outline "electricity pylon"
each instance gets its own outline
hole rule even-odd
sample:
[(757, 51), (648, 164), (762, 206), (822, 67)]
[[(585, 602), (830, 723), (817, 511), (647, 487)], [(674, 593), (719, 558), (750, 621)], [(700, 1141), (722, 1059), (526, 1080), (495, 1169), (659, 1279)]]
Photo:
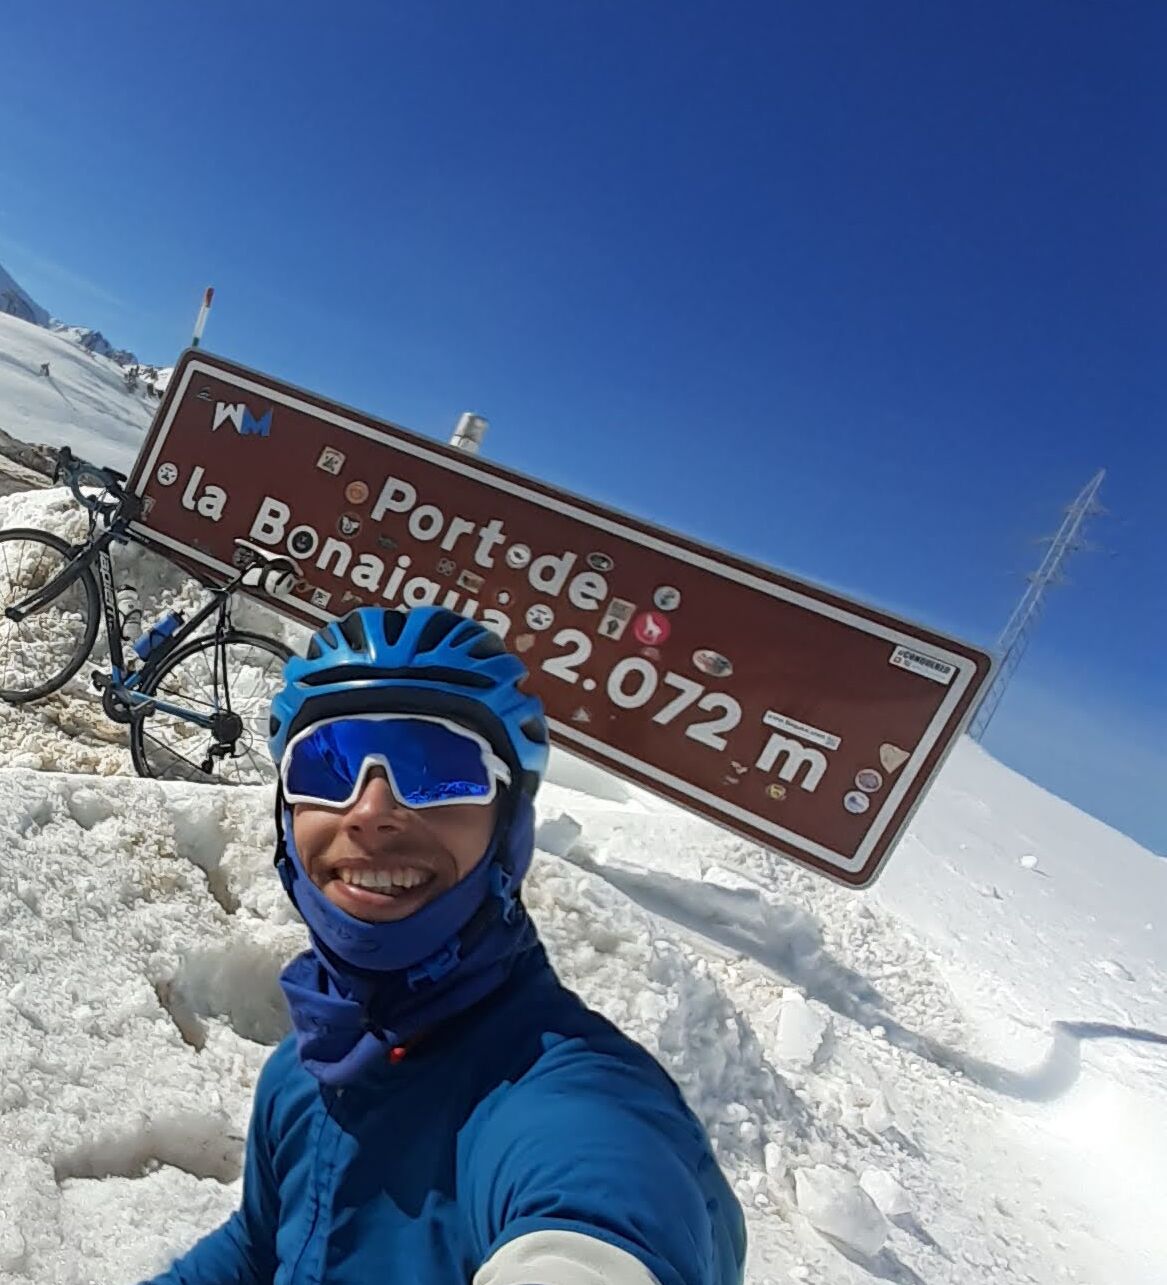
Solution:
[(1000, 659), (999, 668), (969, 726), (969, 736), (980, 742), (993, 717), (1004, 693), (1026, 650), (1042, 610), (1048, 588), (1062, 582), (1062, 570), (1070, 554), (1087, 546), (1082, 537), (1087, 518), (1105, 512), (1097, 498), (1105, 473), (1104, 468), (1096, 474), (1068, 508), (1064, 519), (1037, 571), (1028, 576), (1028, 587), (997, 641), (996, 649)]

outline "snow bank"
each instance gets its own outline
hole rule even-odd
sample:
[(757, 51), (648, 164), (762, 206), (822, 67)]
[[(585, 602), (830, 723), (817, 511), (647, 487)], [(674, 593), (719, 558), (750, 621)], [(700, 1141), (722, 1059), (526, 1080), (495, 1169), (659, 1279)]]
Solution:
[[(557, 751), (539, 806), (538, 852), (525, 896), (563, 979), (661, 1058), (705, 1123), (750, 1223), (749, 1281), (964, 1285), (1059, 1282), (1152, 1285), (1164, 1259), (1155, 1196), (1167, 1189), (1163, 1166), (1165, 1048), (1162, 867), (1140, 849), (1001, 768), (973, 747), (960, 747), (873, 896), (848, 893)], [(257, 1071), (287, 1022), (275, 978), (304, 940), (271, 867), (271, 795), (132, 778), (121, 740), (81, 681), (39, 706), (0, 709), (0, 1145), (0, 1279), (72, 1285), (136, 1281), (217, 1223), (236, 1203), (240, 1152)], [(199, 594), (175, 569), (137, 549), (119, 554), (150, 615)], [(0, 521), (74, 530), (81, 518), (60, 491), (0, 499)], [(246, 623), (271, 631), (260, 607), (245, 605)]]

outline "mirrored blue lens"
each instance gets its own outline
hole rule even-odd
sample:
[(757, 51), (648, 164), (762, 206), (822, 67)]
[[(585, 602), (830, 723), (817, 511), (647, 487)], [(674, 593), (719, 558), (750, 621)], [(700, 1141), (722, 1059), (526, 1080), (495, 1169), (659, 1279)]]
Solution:
[(352, 796), (366, 761), (380, 758), (389, 764), (395, 794), (405, 806), (419, 807), (488, 797), (493, 789), (493, 778), (484, 760), (482, 748), (477, 742), (440, 724), (414, 719), (363, 719), (351, 718), (322, 723), (291, 745), (282, 769), (286, 795), (293, 798), (310, 798), (324, 803), (342, 804)]

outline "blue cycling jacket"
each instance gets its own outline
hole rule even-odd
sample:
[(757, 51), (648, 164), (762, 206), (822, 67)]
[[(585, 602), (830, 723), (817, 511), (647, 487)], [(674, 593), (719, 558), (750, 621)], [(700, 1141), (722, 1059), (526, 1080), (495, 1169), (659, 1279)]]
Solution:
[(601, 1285), (741, 1285), (746, 1240), (741, 1210), (713, 1157), (706, 1134), (685, 1105), (676, 1086), (649, 1054), (560, 985), (541, 948), (528, 952), (499, 990), (351, 1088), (326, 1089), (300, 1065), (291, 1037), (274, 1050), (259, 1079), (247, 1145), (242, 1208), (156, 1280), (160, 1285)]

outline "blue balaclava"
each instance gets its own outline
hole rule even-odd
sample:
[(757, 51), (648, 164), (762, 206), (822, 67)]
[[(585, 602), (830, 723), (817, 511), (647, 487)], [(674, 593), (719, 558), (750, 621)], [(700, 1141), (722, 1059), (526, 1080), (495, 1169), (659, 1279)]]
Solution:
[(526, 668), (484, 627), (441, 608), (420, 608), (408, 613), (363, 607), (314, 635), (305, 658), (293, 657), (285, 668), (286, 687), (273, 699), (271, 749), (277, 764), (293, 734), (323, 719), (357, 711), (440, 714), (486, 737), (511, 769), (513, 785), (499, 797), (498, 821), (487, 851), (467, 876), (406, 919), (387, 923), (361, 922), (334, 905), (310, 879), (295, 848), (292, 809), (277, 798), (277, 865), (285, 890), (308, 927), (312, 948), (291, 962), (281, 976), (304, 1066), (326, 1085), (348, 1084), (414, 1037), (473, 1005), (504, 981), (520, 956), (538, 947), (537, 938), (518, 893), (533, 853), (533, 796), (546, 765), (547, 743), (540, 702), (517, 689)]

